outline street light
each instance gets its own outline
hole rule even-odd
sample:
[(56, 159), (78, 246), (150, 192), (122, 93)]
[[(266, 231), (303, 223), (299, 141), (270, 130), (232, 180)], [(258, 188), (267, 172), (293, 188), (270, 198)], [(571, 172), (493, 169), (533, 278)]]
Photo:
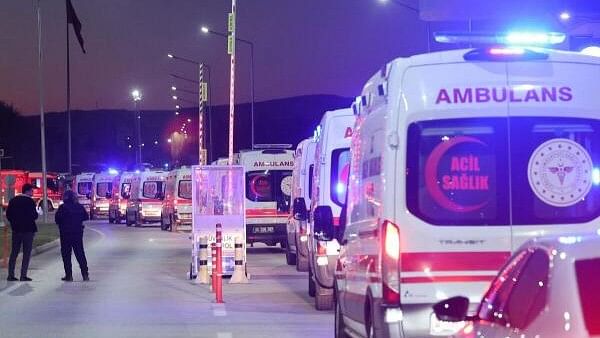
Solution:
[[(167, 56), (172, 59), (191, 64), (197, 66), (199, 78), (197, 82), (199, 89), (197, 93), (186, 90), (182, 90), (180, 91), (198, 95), (198, 107), (199, 121), (198, 125), (199, 131), (199, 160), (200, 164), (204, 164), (203, 153), (204, 148), (203, 119), (203, 94), (206, 94), (207, 102), (211, 91), (210, 88), (210, 68), (207, 64), (169, 53)], [(205, 68), (208, 76), (207, 86), (206, 89), (207, 93), (203, 93), (203, 82), (204, 70)], [(211, 139), (210, 146), (212, 149), (212, 139), (210, 117), (210, 101), (208, 113), (209, 115), (209, 132)], [(170, 75), (179, 79), (189, 80), (179, 76), (172, 74)], [(173, 85), (172, 90), (175, 91), (180, 90)], [(194, 82), (196, 81), (190, 80)]]
[(141, 113), (138, 107), (138, 102), (142, 100), (142, 94), (139, 89), (135, 89), (131, 91), (131, 95), (134, 102), (134, 106), (137, 117), (136, 119), (137, 136), (137, 140), (138, 150), (136, 156), (136, 165), (142, 162), (142, 152), (141, 147), (142, 149), (141, 138)]
[[(251, 41), (235, 37), (235, 40), (249, 45), (250, 49), (251, 65), (250, 70), (251, 84), (250, 88), (251, 92), (251, 139), (252, 149), (254, 149), (255, 140), (254, 115), (254, 102), (255, 104), (254, 85), (254, 43)], [(212, 30), (206, 26), (201, 26), (201, 32), (205, 34), (212, 34), (223, 38), (228, 39), (228, 35), (223, 33)]]

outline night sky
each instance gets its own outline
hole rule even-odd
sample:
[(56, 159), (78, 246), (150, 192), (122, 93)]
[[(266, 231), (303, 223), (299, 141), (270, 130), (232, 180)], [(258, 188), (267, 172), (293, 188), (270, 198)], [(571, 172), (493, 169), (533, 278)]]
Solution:
[[(425, 52), (427, 48), (424, 18), (456, 21), (447, 26), (433, 25), (432, 31), (440, 29), (466, 30), (466, 17), (496, 20), (495, 25), (475, 23), (475, 28), (512, 27), (522, 18), (544, 28), (575, 28), (556, 26), (557, 13), (561, 8), (572, 9), (578, 15), (599, 17), (600, 1), (554, 0), (505, 0), (500, 3), (476, 0), (389, 0), (385, 5), (379, 0), (238, 0), (237, 37), (253, 41), (255, 46), (255, 95), (257, 101), (309, 94), (333, 94), (350, 98), (359, 94), (363, 84), (381, 66), (394, 58)], [(173, 73), (192, 78), (196, 77), (195, 66), (170, 61), (165, 55), (170, 51), (181, 56), (204, 61), (212, 67), (213, 104), (228, 104), (229, 64), (225, 38), (201, 34), (200, 27), (205, 24), (215, 31), (226, 32), (226, 20), (231, 4), (229, 0), (71, 0), (82, 23), (87, 54), (82, 54), (71, 29), (72, 109), (132, 109), (132, 103), (129, 94), (134, 87), (141, 88), (144, 98), (141, 109), (169, 109), (174, 107), (169, 88), (174, 83), (168, 74)], [(38, 73), (37, 61), (35, 0), (2, 0), (0, 10), (0, 99), (14, 105), (21, 113), (34, 114), (39, 112), (37, 79)], [(66, 106), (65, 74), (66, 52), (66, 13), (64, 0), (41, 0), (43, 17), (45, 111), (64, 111)], [(250, 51), (247, 45), (239, 43), (237, 47), (238, 60), (236, 102), (250, 102), (249, 77)], [(398, 2), (421, 8), (421, 15), (402, 6)], [(195, 90), (194, 85), (175, 81), (179, 87)], [(181, 94), (181, 98), (196, 101), (196, 97), (190, 94)]]
[[(386, 62), (398, 56), (414, 54), (425, 50), (425, 27), (415, 13), (393, 4), (383, 5), (376, 0), (240, 0), (238, 4), (238, 37), (253, 41), (255, 46), (255, 93), (256, 101), (308, 94), (333, 94), (349, 97), (357, 95), (367, 78)], [(174, 106), (169, 92), (172, 81), (168, 74), (173, 73), (195, 78), (195, 69), (192, 65), (175, 63), (166, 57), (168, 51), (208, 63), (212, 67), (213, 103), (218, 104), (228, 103), (229, 65), (225, 39), (214, 35), (206, 36), (200, 32), (200, 25), (206, 25), (217, 31), (226, 32), (226, 19), (231, 5), (229, 0), (72, 0), (82, 25), (87, 54), (82, 54), (72, 30), (71, 35), (72, 109), (131, 108), (130, 90), (137, 86), (144, 92), (143, 109), (167, 109)], [(0, 13), (0, 99), (10, 103), (26, 115), (39, 113), (37, 78), (35, 1), (31, 0), (3, 0)], [(64, 0), (42, 0), (45, 111), (64, 111), (66, 106), (65, 82), (66, 20)], [(237, 103), (250, 101), (249, 80), (249, 47), (238, 43)], [(192, 84), (178, 82), (179, 87), (194, 89)], [(182, 94), (187, 100), (196, 100), (194, 96)]]

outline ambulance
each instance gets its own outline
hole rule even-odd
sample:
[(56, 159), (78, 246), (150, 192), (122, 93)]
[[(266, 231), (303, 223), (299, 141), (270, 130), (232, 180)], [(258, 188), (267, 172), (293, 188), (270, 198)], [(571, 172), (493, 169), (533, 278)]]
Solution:
[[(58, 208), (61, 203), (63, 190), (60, 185), (58, 179), (58, 174), (56, 173), (48, 172), (46, 175), (47, 197), (47, 205), (48, 211), (52, 211)], [(33, 195), (32, 197), (36, 203), (36, 207), (42, 208), (43, 200), (43, 195), (42, 172), (29, 172), (29, 182), (34, 186)]]
[(288, 219), (287, 230), (288, 238), (287, 236), (288, 245), (286, 249), (286, 261), (288, 265), (296, 265), (297, 271), (308, 271), (308, 237), (307, 233), (308, 211), (307, 206), (309, 206), (311, 201), (312, 181), (314, 165), (315, 148), (316, 144), (313, 137), (301, 141), (296, 149), (294, 156), (294, 163), (292, 175), (292, 191), (291, 195), (292, 207)]
[(140, 226), (145, 223), (160, 222), (161, 218), (162, 204), (162, 199), (164, 192), (165, 183), (168, 171), (152, 170), (147, 169), (133, 178), (131, 188), (131, 196), (128, 201), (126, 212), (126, 225), (129, 226), (133, 225)]
[(118, 185), (119, 177), (116, 173), (104, 172), (96, 173), (92, 193), (92, 202), (91, 206), (90, 219), (108, 218), (109, 214), (109, 205), (113, 195), (113, 189)]
[(87, 172), (76, 175), (74, 185), (74, 190), (78, 199), (79, 203), (83, 205), (85, 209), (89, 214), (91, 210), (91, 204), (92, 192), (94, 183), (94, 179), (95, 173), (91, 172)]
[(192, 188), (191, 169), (183, 167), (170, 171), (166, 179), (166, 186), (162, 205), (161, 220), (161, 230), (165, 230), (176, 231), (181, 225), (192, 226)]
[(326, 236), (338, 238), (343, 244), (336, 269), (336, 294), (335, 327), (336, 337), (404, 337), (449, 336), (462, 329), (460, 324), (439, 321), (433, 313), (432, 305), (453, 296), (467, 295), (473, 310), (497, 272), (516, 249), (527, 240), (537, 236), (567, 234), (578, 231), (597, 231), (600, 215), (600, 58), (569, 52), (521, 46), (496, 46), (438, 52), (397, 59), (389, 63), (369, 79), (355, 105), (357, 120), (352, 142), (352, 158), (345, 219), (341, 221), (342, 232), (334, 232), (326, 209), (315, 222)]
[(131, 196), (131, 190), (134, 179), (139, 175), (139, 172), (122, 172), (116, 185), (113, 185), (113, 191), (109, 206), (109, 223), (114, 223), (119, 224), (125, 218), (128, 202)]
[(346, 190), (350, 167), (350, 145), (356, 118), (351, 108), (346, 108), (325, 113), (315, 132), (316, 147), (315, 148), (313, 185), (310, 210), (312, 215), (308, 223), (308, 260), (309, 264), (308, 285), (309, 296), (315, 296), (315, 306), (319, 311), (333, 308), (333, 292), (335, 268), (340, 246), (336, 239), (324, 237), (314, 231), (314, 216), (318, 207), (328, 206), (332, 213), (331, 218), (333, 225), (337, 226), (342, 207), (345, 202)]
[(246, 176), (246, 240), (249, 244), (260, 242), (273, 246), (279, 243), (283, 249), (287, 244), (287, 231), (286, 226), (289, 213), (293, 162), (293, 151), (284, 148), (292, 145), (254, 145), (259, 150), (245, 150), (240, 152), (238, 163), (245, 168)]

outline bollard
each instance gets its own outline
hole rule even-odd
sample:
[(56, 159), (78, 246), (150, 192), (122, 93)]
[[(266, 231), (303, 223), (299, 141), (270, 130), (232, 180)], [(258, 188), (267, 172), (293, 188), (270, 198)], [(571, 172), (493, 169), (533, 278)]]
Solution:
[(217, 282), (216, 281), (217, 275), (216, 268), (217, 264), (216, 243), (211, 243), (211, 259), (212, 263), (211, 270), (211, 292), (215, 292)]
[(222, 264), (222, 228), (220, 222), (216, 226), (216, 270), (215, 289), (216, 303), (223, 303), (222, 284), (223, 269)]
[(199, 267), (198, 272), (197, 283), (202, 284), (209, 284), (208, 258), (208, 237), (201, 237), (199, 241)]
[(235, 265), (233, 274), (228, 284), (244, 284), (249, 282), (245, 272), (244, 263), (243, 239), (239, 237), (236, 237), (235, 242)]

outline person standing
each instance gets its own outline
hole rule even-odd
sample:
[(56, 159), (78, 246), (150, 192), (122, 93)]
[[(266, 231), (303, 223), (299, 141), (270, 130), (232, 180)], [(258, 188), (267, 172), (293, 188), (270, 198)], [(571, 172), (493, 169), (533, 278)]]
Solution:
[(33, 281), (27, 275), (30, 259), (33, 243), (34, 236), (37, 231), (36, 220), (38, 216), (35, 204), (32, 198), (34, 187), (30, 184), (24, 184), (22, 187), (22, 194), (18, 195), (11, 199), (7, 208), (6, 215), (11, 227), (12, 233), (12, 248), (9, 260), (8, 274), (7, 281), (17, 281), (15, 274), (15, 270), (16, 260), (22, 246), (23, 252), (20, 278), (19, 281)]
[(55, 222), (59, 225), (60, 236), (61, 252), (65, 271), (65, 275), (61, 280), (69, 282), (73, 281), (72, 273), (71, 252), (73, 251), (78, 262), (84, 282), (89, 280), (88, 267), (83, 245), (83, 237), (84, 227), (83, 222), (90, 219), (84, 207), (78, 201), (73, 191), (69, 190), (63, 194), (63, 203), (58, 209), (55, 215)]

